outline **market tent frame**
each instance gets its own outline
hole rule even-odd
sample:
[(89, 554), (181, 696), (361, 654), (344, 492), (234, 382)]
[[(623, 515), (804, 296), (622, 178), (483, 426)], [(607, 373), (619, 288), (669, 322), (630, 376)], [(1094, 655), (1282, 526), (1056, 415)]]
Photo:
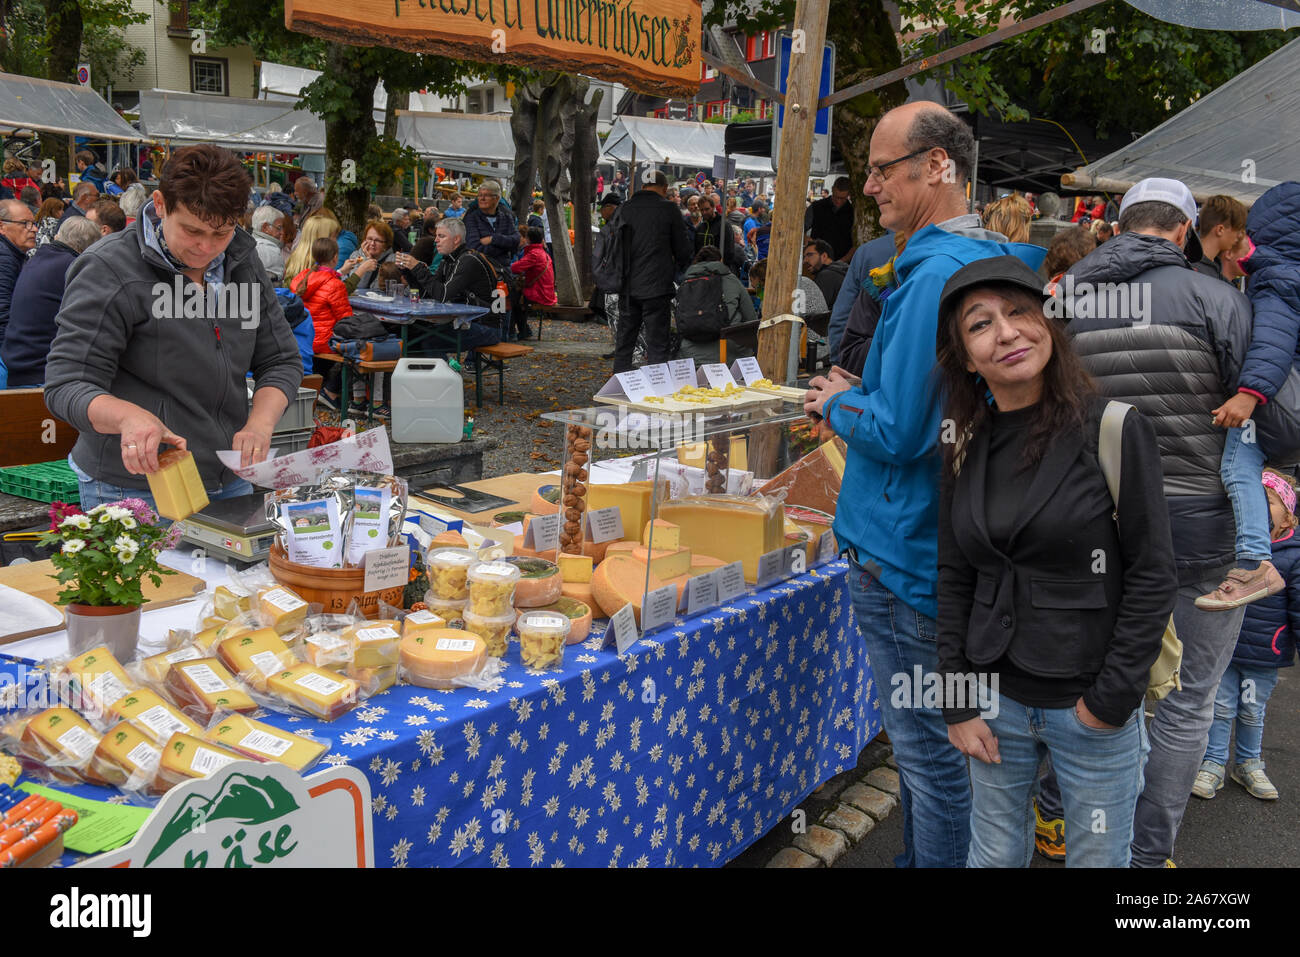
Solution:
[[(445, 112), (427, 112), (398, 109), (396, 135), (398, 142), (415, 150), (417, 154), (437, 165), (492, 175), (510, 174), (513, 170), (516, 152), (508, 114), (469, 114)], [(493, 168), (489, 163), (503, 164)]]
[(139, 108), (141, 128), (150, 138), (162, 142), (213, 143), (233, 150), (306, 154), (325, 154), (325, 123), (307, 110), (295, 109), (293, 103), (287, 101), (218, 97), (157, 89), (141, 91)]
[[(619, 116), (604, 142), (602, 161), (629, 163), (633, 161), (712, 170), (715, 156), (725, 155), (725, 125), (644, 117)], [(770, 158), (734, 154), (738, 171), (771, 176), (774, 171)]]
[(1146, 177), (1175, 178), (1185, 183), (1199, 201), (1216, 194), (1230, 195), (1249, 205), (1270, 188), (1283, 181), (1300, 180), (1300, 39), (1293, 40), (1132, 143), (1103, 158), (1060, 177), (1063, 188), (1122, 192)]
[(93, 88), (14, 74), (0, 73), (0, 128), (23, 129), (123, 142), (145, 142), (150, 138), (130, 126)]

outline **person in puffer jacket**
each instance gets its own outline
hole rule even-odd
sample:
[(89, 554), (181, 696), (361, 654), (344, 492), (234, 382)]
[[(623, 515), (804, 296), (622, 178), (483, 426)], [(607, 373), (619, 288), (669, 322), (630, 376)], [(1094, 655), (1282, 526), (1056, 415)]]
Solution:
[(1224, 785), (1229, 743), (1234, 718), (1237, 724), (1235, 762), (1231, 777), (1253, 796), (1263, 800), (1276, 800), (1280, 794), (1267, 777), (1261, 755), (1266, 704), (1279, 679), (1278, 669), (1293, 665), (1296, 652), (1296, 637), (1300, 630), (1300, 537), (1297, 533), (1296, 492), (1291, 482), (1279, 472), (1266, 468), (1260, 489), (1266, 490), (1271, 522), (1273, 562), (1286, 582), (1285, 592), (1254, 603), (1247, 611), (1233, 657), (1219, 685), (1206, 753), (1191, 793), (1210, 800)]
[(1214, 411), (1216, 423), (1229, 429), (1221, 467), (1221, 478), (1232, 502), (1237, 529), (1236, 566), (1218, 590), (1199, 599), (1196, 605), (1205, 610), (1225, 610), (1281, 592), (1285, 582), (1270, 562), (1268, 509), (1257, 478), (1268, 455), (1283, 455), (1294, 451), (1294, 447), (1272, 448), (1242, 428), (1262, 403), (1264, 417), (1273, 412), (1268, 403), (1275, 399), (1300, 355), (1296, 342), (1300, 335), (1300, 182), (1284, 182), (1270, 189), (1257, 201), (1247, 219), (1247, 251), (1236, 263), (1248, 275), (1247, 290), (1254, 316), (1252, 339), (1234, 396)]
[[(299, 296), (312, 317), (314, 330), (313, 354), (331, 353), (330, 339), (337, 321), (352, 315), (346, 286), (332, 265), (337, 261), (337, 241), (328, 237), (319, 237), (312, 243), (312, 252), (315, 268), (301, 272), (292, 280), (291, 290)], [(317, 360), (312, 370), (325, 376), (319, 398), (326, 408), (337, 411), (342, 373), (340, 363)]]

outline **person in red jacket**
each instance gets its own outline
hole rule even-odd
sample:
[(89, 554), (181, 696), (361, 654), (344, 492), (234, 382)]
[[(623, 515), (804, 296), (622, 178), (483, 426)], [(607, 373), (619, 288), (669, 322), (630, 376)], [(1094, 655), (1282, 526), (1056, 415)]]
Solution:
[(3, 168), (3, 179), (0, 179), (0, 184), (12, 190), (14, 198), (19, 198), (23, 187), (30, 186), (40, 191), (40, 184), (30, 177), (26, 168), (21, 160), (12, 157), (4, 161)]
[[(314, 327), (313, 354), (330, 353), (329, 342), (336, 322), (352, 315), (346, 286), (334, 268), (338, 255), (338, 247), (335, 238), (321, 237), (313, 241), (311, 251), (315, 267), (301, 271), (292, 281), (291, 290), (301, 298), (312, 318)], [(338, 412), (341, 369), (338, 363), (315, 360), (312, 371), (325, 376), (319, 398), (326, 407)]]
[[(553, 263), (544, 245), (544, 229), (532, 225), (527, 231), (528, 242), (520, 258), (510, 265), (512, 272), (523, 276), (524, 283), (522, 297), (524, 301), (544, 305), (553, 306), (557, 304), (554, 280)], [(515, 310), (514, 322), (520, 340), (531, 338), (531, 330), (527, 321), (522, 301)]]

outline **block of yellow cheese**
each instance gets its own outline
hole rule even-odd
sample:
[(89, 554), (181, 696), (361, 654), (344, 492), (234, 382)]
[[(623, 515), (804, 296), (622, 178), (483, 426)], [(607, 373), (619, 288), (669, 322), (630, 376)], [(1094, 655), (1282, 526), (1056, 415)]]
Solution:
[(447, 628), (447, 623), (444, 618), (426, 609), (409, 612), (402, 622), (402, 631), (403, 637), (439, 628)]
[(646, 523), (640, 544), (659, 550), (674, 550), (681, 547), (680, 536), (680, 528), (660, 518)]
[(86, 720), (69, 707), (58, 707), (45, 710), (27, 722), (21, 734), (19, 749), (20, 756), (45, 768), (58, 782), (75, 783), (81, 780), (99, 742), (99, 737)]
[(557, 558), (563, 582), (590, 582), (593, 571), (593, 561), (592, 557), (585, 555), (562, 554)]
[(140, 689), (130, 693), (112, 706), (110, 713), (117, 718), (131, 721), (152, 738), (155, 743), (164, 743), (176, 732), (198, 735), (203, 731), (199, 725), (154, 691), (149, 689)]
[(358, 685), (354, 680), (306, 663), (301, 663), (269, 678), (268, 683), (270, 690), (286, 702), (325, 721), (332, 721), (351, 709), (358, 701)]
[(642, 530), (651, 517), (653, 503), (657, 497), (660, 501), (668, 497), (668, 483), (647, 480), (620, 484), (590, 484), (587, 490), (587, 509), (593, 511), (608, 507), (619, 507), (624, 531), (623, 540), (639, 542)]
[(155, 741), (140, 728), (128, 721), (121, 721), (110, 729), (100, 741), (93, 755), (88, 771), (88, 777), (100, 783), (121, 787), (129, 783), (142, 788), (152, 780), (156, 774), (160, 759), (160, 751)]
[(83, 711), (101, 713), (136, 686), (106, 646), (99, 646), (69, 660), (63, 669), (60, 676), (66, 683), (71, 700)]
[(409, 683), (423, 687), (447, 690), (455, 687), (455, 679), (481, 671), (487, 656), (487, 647), (483, 638), (473, 633), (457, 629), (443, 628), (423, 631), (404, 637), (401, 644), (401, 663)]
[(637, 546), (629, 553), (639, 560), (649, 564), (652, 575), (663, 580), (689, 574), (691, 566), (692, 552), (687, 548), (680, 548), (649, 549), (644, 546)]
[(742, 561), (746, 582), (757, 582), (758, 561), (761, 556), (784, 546), (784, 511), (781, 505), (765, 498), (723, 495), (685, 497), (660, 503), (658, 516), (679, 526), (682, 546), (720, 559), (725, 563)]
[(260, 591), (257, 595), (257, 605), (265, 620), (280, 635), (286, 634), (305, 621), (308, 609), (308, 603), (283, 585)]
[(233, 618), (238, 614), (250, 611), (252, 607), (252, 595), (236, 586), (219, 585), (214, 591), (213, 604), (216, 615), (228, 620)]
[(177, 733), (171, 736), (163, 747), (153, 788), (157, 792), (161, 793), (186, 780), (205, 777), (231, 763), (242, 759), (242, 755), (193, 735)]
[(273, 761), (287, 766), (300, 773), (312, 766), (327, 751), (324, 744), (234, 713), (219, 716), (203, 737), (209, 741), (256, 760)]
[(380, 619), (361, 623), (344, 630), (343, 637), (352, 650), (351, 663), (355, 668), (380, 668), (398, 665), (402, 623), (396, 620)]
[(266, 678), (285, 669), (296, 661), (288, 646), (273, 629), (266, 628), (226, 638), (218, 646), (218, 657), (231, 673), (238, 676), (258, 691), (266, 691)]
[(395, 663), (390, 665), (365, 667), (360, 667), (354, 664), (348, 664), (342, 672), (358, 684), (359, 694), (369, 697), (391, 688), (397, 681), (399, 673), (399, 665)]
[(257, 705), (216, 657), (173, 664), (165, 680), (165, 687), (183, 711), (206, 722), (219, 709), (243, 712), (256, 710)]
[(193, 642), (182, 645), (174, 650), (146, 658), (140, 663), (148, 679), (153, 682), (160, 683), (164, 682), (171, 665), (177, 662), (196, 660), (210, 655)]
[(307, 637), (301, 646), (301, 650), (309, 663), (319, 667), (333, 667), (345, 665), (352, 655), (351, 645), (340, 635), (329, 632), (318, 632)]
[(192, 453), (174, 448), (158, 455), (159, 471), (146, 475), (158, 514), (174, 521), (180, 521), (208, 506), (209, 500)]

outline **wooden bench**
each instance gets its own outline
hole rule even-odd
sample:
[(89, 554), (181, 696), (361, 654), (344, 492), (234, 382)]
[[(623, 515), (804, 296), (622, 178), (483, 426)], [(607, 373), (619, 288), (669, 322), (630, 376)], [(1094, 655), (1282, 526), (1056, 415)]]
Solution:
[[(315, 359), (342, 364), (342, 378), (339, 396), (341, 417), (346, 418), (351, 399), (348, 376), (350, 370), (355, 370), (360, 375), (390, 373), (396, 369), (397, 360), (372, 361), (364, 360), (351, 361), (336, 353), (313, 354)], [(374, 394), (377, 381), (373, 380), (367, 390), (366, 420), (369, 425), (374, 423)]]
[(545, 319), (585, 322), (595, 313), (586, 305), (576, 306), (565, 306), (561, 305), (549, 306), (535, 303), (525, 302), (528, 312), (528, 318), (536, 318), (538, 325), (537, 338), (540, 342)]
[(499, 403), (504, 405), (504, 383), (505, 365), (508, 360), (525, 356), (534, 351), (533, 347), (516, 343), (503, 342), (493, 345), (475, 347), (469, 354), (469, 358), (473, 365), (475, 376), (475, 400), (476, 408), (482, 408), (482, 381), (485, 368), (490, 372), (495, 372), (498, 379), (499, 391)]
[(76, 441), (79, 433), (74, 427), (54, 417), (46, 407), (42, 388), (17, 388), (0, 391), (0, 467), (34, 464), (66, 458)]

